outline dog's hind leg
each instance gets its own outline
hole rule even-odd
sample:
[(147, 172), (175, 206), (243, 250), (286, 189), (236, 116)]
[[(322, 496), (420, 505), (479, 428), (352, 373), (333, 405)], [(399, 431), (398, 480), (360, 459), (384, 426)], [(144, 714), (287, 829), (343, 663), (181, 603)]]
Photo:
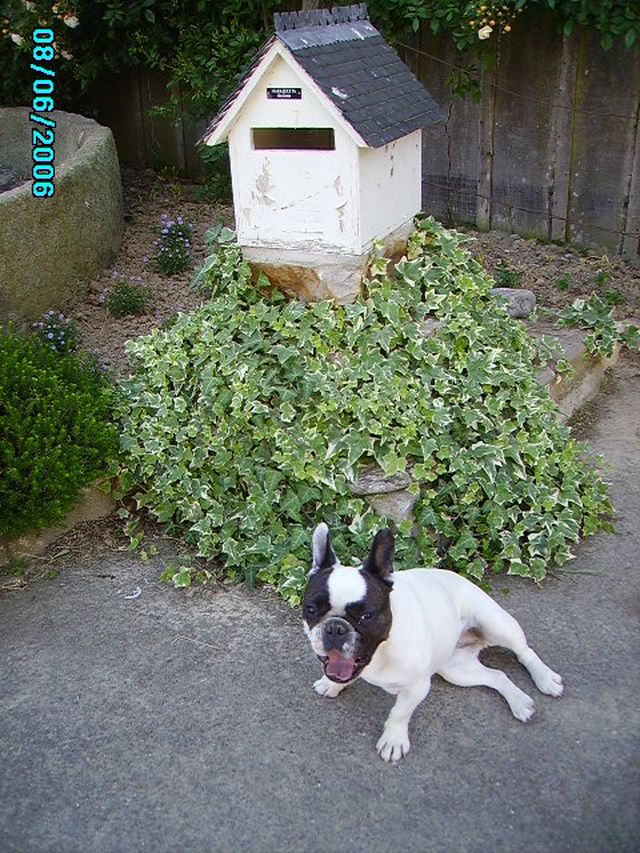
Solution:
[(505, 673), (499, 670), (486, 667), (478, 660), (477, 655), (482, 646), (477, 646), (458, 648), (444, 666), (438, 670), (438, 674), (454, 685), (466, 687), (477, 686), (486, 686), (494, 689), (502, 695), (509, 705), (514, 717), (524, 722), (528, 721), (534, 713), (534, 701), (510, 680)]
[(563, 691), (562, 678), (544, 663), (528, 644), (524, 633), (517, 620), (513, 617), (488, 596), (483, 594), (482, 600), (475, 609), (475, 616), (477, 620), (477, 630), (483, 639), (483, 646), (501, 646), (513, 651), (522, 665), (526, 667), (539, 690), (544, 693), (556, 697), (560, 696)]

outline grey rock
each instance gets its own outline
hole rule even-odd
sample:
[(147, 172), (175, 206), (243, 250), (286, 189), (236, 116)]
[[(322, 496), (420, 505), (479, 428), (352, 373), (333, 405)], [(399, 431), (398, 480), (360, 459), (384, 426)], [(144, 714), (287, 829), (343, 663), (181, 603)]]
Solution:
[(367, 500), (378, 514), (385, 516), (398, 524), (407, 520), (412, 520), (412, 511), (417, 498), (404, 489), (383, 494), (367, 496)]
[(536, 304), (536, 298), (534, 293), (530, 290), (517, 288), (494, 288), (490, 291), (492, 295), (502, 297), (507, 300), (506, 310), (509, 315), (514, 318), (527, 318), (533, 311)]
[(437, 332), (441, 325), (441, 322), (434, 317), (427, 317), (423, 322), (420, 330), (422, 334), (426, 337), (433, 335)]
[(349, 488), (352, 494), (361, 496), (378, 495), (396, 492), (409, 486), (412, 481), (410, 475), (404, 472), (395, 474), (387, 477), (377, 465), (372, 465), (364, 468), (359, 473), (355, 482), (349, 483)]

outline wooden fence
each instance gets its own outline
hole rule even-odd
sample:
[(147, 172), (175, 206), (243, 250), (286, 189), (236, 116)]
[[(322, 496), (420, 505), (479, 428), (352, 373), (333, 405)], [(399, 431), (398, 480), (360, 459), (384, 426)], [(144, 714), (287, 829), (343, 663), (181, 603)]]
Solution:
[[(424, 133), (423, 164), (423, 202), (425, 211), (448, 223), (471, 223), (482, 229), (494, 228), (540, 238), (599, 248), (640, 264), (640, 61), (637, 53), (619, 46), (605, 53), (596, 34), (582, 30), (567, 38), (558, 35), (555, 16), (536, 11), (522, 15), (513, 31), (495, 47), (492, 67), (478, 63), (480, 103), (454, 97), (446, 82), (456, 67), (473, 61), (456, 53), (450, 39), (434, 38), (426, 27), (405, 45), (397, 45), (405, 60), (447, 112), (447, 120)], [(177, 124), (149, 116), (150, 107), (166, 100), (166, 77), (156, 72), (133, 72), (106, 80), (98, 102), (99, 118), (113, 129), (122, 164), (137, 167), (170, 165), (186, 176), (198, 177), (203, 171), (194, 145), (205, 126), (184, 116)]]
[(176, 122), (152, 115), (152, 108), (166, 104), (169, 99), (167, 88), (169, 73), (141, 69), (105, 76), (95, 96), (95, 104), (98, 120), (113, 130), (121, 165), (132, 168), (148, 168), (159, 169), (165, 166), (175, 170), (182, 177), (199, 178), (203, 172), (202, 163), (195, 144), (206, 128), (206, 121), (195, 121), (184, 112)]
[(530, 236), (601, 248), (612, 254), (620, 254), (637, 264), (640, 260), (640, 63), (638, 54), (621, 46), (603, 52), (596, 34), (582, 30), (565, 39), (558, 34), (555, 16), (537, 12), (522, 16), (513, 32), (494, 49), (492, 65), (478, 67), (480, 102), (453, 97), (446, 82), (456, 67), (470, 62), (456, 54), (449, 40), (436, 39), (423, 29), (403, 50), (405, 60), (448, 113), (446, 122), (424, 133), (423, 164), (423, 208), (445, 222), (472, 223), (482, 229), (495, 228)]

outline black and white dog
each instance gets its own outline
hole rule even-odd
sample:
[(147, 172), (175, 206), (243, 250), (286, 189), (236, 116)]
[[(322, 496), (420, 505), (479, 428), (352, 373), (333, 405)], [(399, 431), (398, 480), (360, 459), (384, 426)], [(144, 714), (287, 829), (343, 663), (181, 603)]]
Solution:
[(333, 698), (359, 677), (397, 697), (376, 747), (384, 761), (396, 761), (409, 751), (408, 723), (415, 709), (427, 697), (434, 672), (458, 686), (491, 686), (506, 699), (515, 718), (528, 722), (534, 711), (534, 702), (501, 671), (482, 665), (477, 656), (486, 646), (501, 646), (512, 650), (530, 674), (539, 690), (556, 698), (563, 693), (563, 680), (532, 651), (518, 622), (474, 584), (455, 573), (436, 569), (412, 569), (393, 574), (394, 538), (386, 528), (376, 533), (369, 556), (361, 567), (343, 566), (334, 554), (326, 524), (318, 524), (313, 535), (313, 562), (303, 602), (304, 628), (313, 649), (323, 665), (324, 675), (313, 685), (318, 694)]

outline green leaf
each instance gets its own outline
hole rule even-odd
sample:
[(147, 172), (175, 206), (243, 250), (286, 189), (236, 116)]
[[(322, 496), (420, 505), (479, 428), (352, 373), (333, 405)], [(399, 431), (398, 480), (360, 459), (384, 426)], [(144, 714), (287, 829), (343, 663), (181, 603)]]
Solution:
[(192, 571), (190, 567), (183, 567), (173, 574), (172, 578), (175, 588), (185, 588), (191, 586), (192, 576)]

